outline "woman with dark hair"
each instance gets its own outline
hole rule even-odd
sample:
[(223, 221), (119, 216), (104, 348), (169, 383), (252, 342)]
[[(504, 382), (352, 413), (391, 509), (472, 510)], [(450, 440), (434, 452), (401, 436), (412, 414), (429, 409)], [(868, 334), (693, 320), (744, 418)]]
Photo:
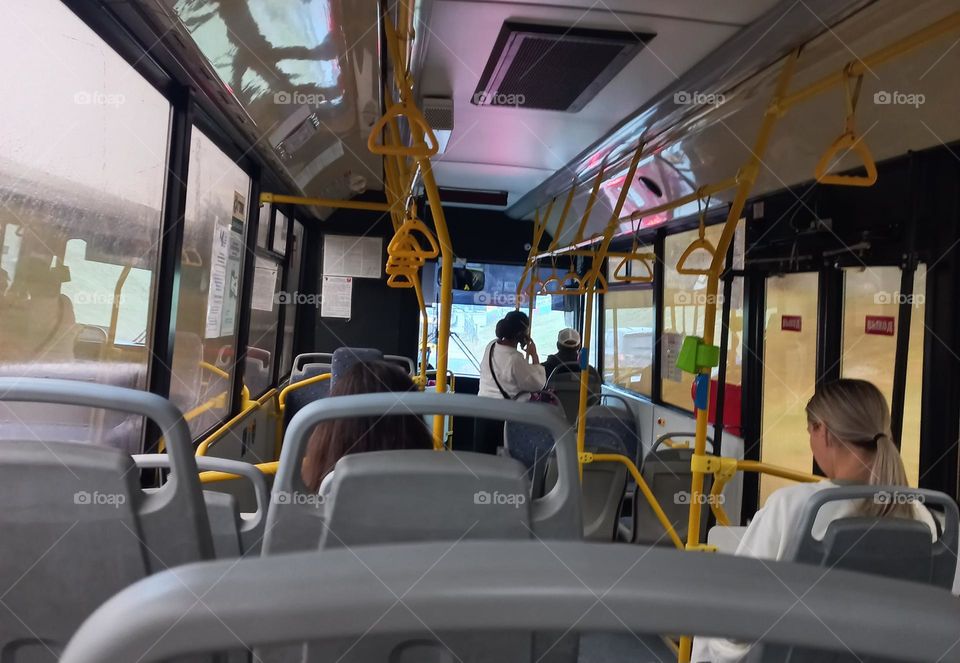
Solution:
[[(302, 468), (303, 481), (310, 490), (322, 492), (332, 476), (337, 461), (345, 455), (362, 452), (401, 449), (433, 449), (433, 439), (420, 416), (398, 415), (344, 418), (322, 422), (316, 427), (309, 441)], [(414, 391), (415, 387), (409, 376), (399, 366), (383, 361), (359, 361), (332, 385), (330, 397), (369, 393), (406, 392)]]
[[(526, 392), (536, 392), (542, 390), (546, 381), (545, 369), (540, 363), (535, 344), (530, 336), (530, 319), (524, 312), (510, 311), (497, 323), (495, 331), (497, 338), (486, 346), (480, 368), (479, 396), (492, 398), (513, 399)], [(502, 444), (502, 422), (477, 419), (474, 431), (474, 450), (489, 453), (496, 453), (496, 448)]]

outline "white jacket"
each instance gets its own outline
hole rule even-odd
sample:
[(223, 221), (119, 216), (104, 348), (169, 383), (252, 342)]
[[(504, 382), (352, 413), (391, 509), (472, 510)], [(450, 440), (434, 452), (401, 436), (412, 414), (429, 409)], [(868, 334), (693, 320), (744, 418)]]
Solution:
[(489, 356), (493, 352), (493, 365), (497, 379), (505, 392), (512, 398), (523, 392), (534, 392), (542, 390), (546, 381), (545, 370), (542, 365), (534, 365), (529, 363), (524, 355), (514, 347), (499, 344), (495, 340), (486, 346), (481, 363), (480, 383), (478, 395), (484, 397), (504, 399), (491, 372)]

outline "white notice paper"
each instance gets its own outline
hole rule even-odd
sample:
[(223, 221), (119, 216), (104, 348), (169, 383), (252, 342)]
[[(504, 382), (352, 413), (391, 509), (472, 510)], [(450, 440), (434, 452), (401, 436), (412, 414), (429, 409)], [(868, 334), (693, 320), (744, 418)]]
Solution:
[(676, 362), (683, 344), (684, 335), (677, 333), (666, 333), (661, 336), (662, 352), (662, 378), (676, 382), (681, 382), (683, 373), (681, 369), (676, 366)]
[(278, 273), (278, 266), (274, 263), (256, 255), (255, 268), (255, 275), (253, 283), (252, 302), (252, 308), (257, 310), (266, 311), (274, 311), (275, 295)]
[(230, 227), (219, 223), (215, 223), (210, 265), (210, 279), (207, 304), (207, 312), (205, 324), (205, 338), (216, 338), (220, 336), (226, 290), (227, 264), (230, 251)]
[(324, 275), (322, 282), (321, 317), (350, 319), (351, 315), (352, 303), (352, 287), (353, 277), (328, 276)]
[(324, 235), (323, 262), (323, 274), (334, 276), (350, 276), (360, 278), (381, 278), (383, 261), (383, 238), (333, 235)]

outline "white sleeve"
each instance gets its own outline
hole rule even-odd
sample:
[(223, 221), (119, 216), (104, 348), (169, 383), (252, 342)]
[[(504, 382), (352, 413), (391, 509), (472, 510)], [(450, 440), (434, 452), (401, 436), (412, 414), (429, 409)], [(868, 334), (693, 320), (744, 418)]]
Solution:
[(546, 381), (545, 368), (541, 365), (534, 365), (530, 364), (518, 353), (517, 357), (511, 363), (510, 370), (513, 381), (520, 392), (533, 392), (540, 391), (544, 386)]

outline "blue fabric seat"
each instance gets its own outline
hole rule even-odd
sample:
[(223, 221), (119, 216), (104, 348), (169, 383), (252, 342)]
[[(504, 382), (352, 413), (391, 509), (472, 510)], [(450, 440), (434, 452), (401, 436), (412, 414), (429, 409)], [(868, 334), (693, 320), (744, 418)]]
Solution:
[[(341, 347), (333, 353), (330, 367), (331, 379), (323, 381), (292, 391), (287, 395), (284, 412), (284, 429), (288, 425), (293, 416), (307, 404), (328, 396), (338, 378), (343, 376), (353, 365), (360, 361), (383, 360), (383, 354), (380, 350), (372, 348), (359, 348)], [(321, 366), (307, 366), (299, 381), (325, 373)]]

